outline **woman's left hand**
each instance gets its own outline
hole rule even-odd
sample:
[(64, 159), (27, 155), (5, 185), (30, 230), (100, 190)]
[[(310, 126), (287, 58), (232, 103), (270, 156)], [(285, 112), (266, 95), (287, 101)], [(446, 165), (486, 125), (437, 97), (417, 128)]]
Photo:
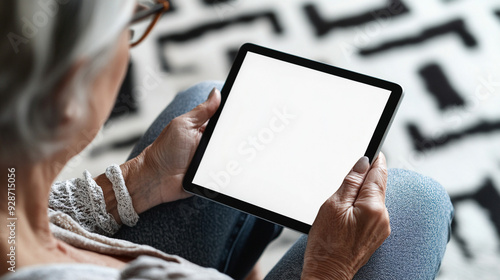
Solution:
[(125, 180), (133, 201), (135, 210), (140, 213), (159, 204), (192, 196), (182, 189), (182, 181), (197, 148), (208, 121), (218, 109), (221, 99), (220, 92), (214, 88), (205, 102), (199, 105), (191, 111), (172, 120), (163, 130), (154, 142), (149, 146), (137, 157), (127, 164), (128, 171)]

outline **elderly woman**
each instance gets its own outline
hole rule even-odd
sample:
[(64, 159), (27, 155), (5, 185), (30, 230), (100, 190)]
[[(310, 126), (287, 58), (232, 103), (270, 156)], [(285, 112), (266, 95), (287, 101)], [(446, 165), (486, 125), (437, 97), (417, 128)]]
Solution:
[[(94, 179), (86, 170), (81, 178), (53, 183), (64, 165), (91, 142), (109, 115), (127, 67), (130, 46), (141, 41), (168, 5), (164, 0), (138, 6), (135, 0), (54, 0), (50, 1), (2, 0), (0, 4), (0, 129), (0, 180), (4, 187), (0, 194), (0, 220), (5, 222), (0, 233), (2, 280), (23, 279), (201, 279), (256, 278), (254, 266), (265, 247), (281, 232), (280, 227), (218, 204), (187, 194), (182, 190), (181, 182), (208, 120), (220, 104), (220, 83), (202, 83), (180, 93), (160, 115), (135, 148), (129, 160), (121, 165), (112, 165)], [(383, 154), (370, 166), (366, 157), (361, 158), (346, 177), (340, 189), (327, 200), (321, 208), (309, 234), (298, 241), (265, 278), (273, 279), (426, 279), (435, 277), (448, 242), (452, 208), (445, 190), (431, 179), (403, 170), (387, 170)], [(135, 24), (144, 24), (146, 29), (137, 29)]]

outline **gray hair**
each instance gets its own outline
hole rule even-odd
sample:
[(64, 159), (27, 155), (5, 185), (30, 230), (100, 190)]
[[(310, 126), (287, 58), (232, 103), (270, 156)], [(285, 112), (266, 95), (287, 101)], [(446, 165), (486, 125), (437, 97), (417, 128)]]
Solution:
[[(135, 4), (133, 0), (0, 0), (0, 7), (0, 162), (11, 163), (22, 160), (39, 160), (61, 150), (65, 144), (55, 140), (68, 132), (56, 131), (62, 116), (63, 106), (70, 100), (78, 99), (80, 117), (84, 118), (88, 108), (88, 87), (98, 71), (110, 58), (118, 37), (130, 19)], [(80, 58), (87, 62), (71, 81), (70, 90), (55, 96), (58, 87), (69, 70)]]

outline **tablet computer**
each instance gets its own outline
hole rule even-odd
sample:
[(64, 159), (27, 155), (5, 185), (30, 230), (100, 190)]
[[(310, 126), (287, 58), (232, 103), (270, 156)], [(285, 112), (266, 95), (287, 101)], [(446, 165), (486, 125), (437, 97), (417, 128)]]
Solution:
[(222, 98), (220, 107), (208, 124), (183, 181), (183, 187), (187, 191), (298, 231), (308, 233), (320, 207), (340, 186), (344, 178), (358, 159), (364, 155), (372, 162), (377, 155), (394, 117), (403, 94), (402, 88), (397, 84), (252, 44), (245, 44), (240, 49), (221, 92)]

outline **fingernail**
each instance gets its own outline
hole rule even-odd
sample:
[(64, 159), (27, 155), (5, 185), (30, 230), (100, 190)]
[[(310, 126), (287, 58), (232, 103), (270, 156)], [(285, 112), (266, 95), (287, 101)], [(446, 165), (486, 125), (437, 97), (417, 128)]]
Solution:
[(364, 156), (360, 158), (354, 166), (352, 170), (358, 173), (365, 173), (369, 167), (369, 162), (368, 157)]
[(217, 89), (214, 87), (208, 96), (207, 99), (208, 101), (210, 99)]

